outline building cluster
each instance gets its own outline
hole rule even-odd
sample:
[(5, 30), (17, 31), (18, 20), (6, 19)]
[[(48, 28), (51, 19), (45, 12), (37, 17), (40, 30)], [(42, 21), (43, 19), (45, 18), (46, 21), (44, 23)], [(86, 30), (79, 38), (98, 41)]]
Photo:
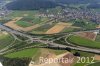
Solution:
[(8, 10), (5, 5), (6, 5), (6, 1), (2, 1), (4, 2), (0, 2), (0, 17), (4, 17), (10, 13), (11, 11), (12, 10)]
[(46, 17), (55, 18), (53, 17), (58, 18), (63, 18), (63, 20), (69, 21), (75, 19), (84, 19), (89, 20), (93, 22), (95, 22), (99, 24), (100, 24), (100, 12), (96, 12), (92, 10), (87, 9), (83, 10), (84, 9), (77, 10), (79, 9), (75, 9), (65, 8), (67, 9), (63, 9), (63, 11), (59, 13), (54, 14), (56, 13), (50, 13), (46, 12), (44, 14), (44, 12), (37, 15), (39, 16)]
[(63, 15), (70, 20), (71, 19), (85, 19), (89, 20), (93, 22), (99, 23), (100, 25), (100, 13), (98, 12), (97, 12), (90, 10), (86, 9), (88, 10), (83, 10), (69, 9), (64, 9), (64, 14)]

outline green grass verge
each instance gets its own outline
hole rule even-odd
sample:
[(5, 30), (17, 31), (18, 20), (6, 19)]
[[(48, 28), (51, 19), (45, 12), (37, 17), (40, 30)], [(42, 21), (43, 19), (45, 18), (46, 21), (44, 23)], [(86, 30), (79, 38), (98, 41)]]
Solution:
[(77, 45), (89, 47), (93, 48), (97, 48), (100, 49), (100, 42), (93, 41), (85, 38), (83, 38), (79, 36), (71, 35), (67, 40), (72, 43)]

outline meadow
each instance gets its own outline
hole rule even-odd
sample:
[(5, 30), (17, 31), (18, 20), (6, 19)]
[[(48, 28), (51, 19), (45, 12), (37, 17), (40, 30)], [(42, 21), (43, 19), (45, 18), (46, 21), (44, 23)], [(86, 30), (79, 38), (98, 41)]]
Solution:
[(2, 49), (7, 46), (11, 44), (14, 40), (14, 38), (9, 34), (4, 34), (0, 32), (0, 49)]
[(93, 41), (79, 36), (71, 35), (68, 39), (69, 42), (74, 44), (87, 47), (96, 48), (100, 49), (100, 42)]

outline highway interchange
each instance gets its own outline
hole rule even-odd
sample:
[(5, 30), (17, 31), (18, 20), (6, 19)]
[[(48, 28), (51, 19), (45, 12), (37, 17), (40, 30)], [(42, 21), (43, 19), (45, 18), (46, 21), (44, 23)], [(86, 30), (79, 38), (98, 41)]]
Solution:
[[(96, 49), (90, 48), (79, 46), (74, 45), (66, 41), (66, 45), (59, 44), (52, 41), (47, 41), (43, 40), (38, 37), (35, 36), (34, 38), (34, 35), (29, 35), (25, 33), (18, 31), (17, 31), (6, 26), (2, 24), (0, 24), (0, 29), (4, 30), (10, 33), (15, 35), (19, 35), (23, 37), (27, 37), (29, 39), (34, 43), (34, 42), (38, 42), (49, 45), (49, 46), (53, 47), (66, 48), (70, 48), (70, 49), (82, 51), (87, 52), (93, 53), (100, 54), (100, 49)], [(67, 32), (66, 34), (68, 34)], [(58, 39), (60, 39), (59, 37)], [(69, 34), (70, 36), (70, 33)], [(69, 45), (68, 46), (68, 44), (69, 44)], [(0, 51), (0, 53), (1, 53), (1, 52)]]

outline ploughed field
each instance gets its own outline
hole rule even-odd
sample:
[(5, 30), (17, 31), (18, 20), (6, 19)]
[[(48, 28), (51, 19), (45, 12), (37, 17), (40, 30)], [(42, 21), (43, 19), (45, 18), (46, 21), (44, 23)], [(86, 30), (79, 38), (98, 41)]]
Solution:
[(57, 33), (61, 32), (64, 28), (69, 27), (73, 24), (67, 23), (60, 22), (58, 23), (53, 27), (49, 29), (46, 33), (46, 34), (50, 34)]

